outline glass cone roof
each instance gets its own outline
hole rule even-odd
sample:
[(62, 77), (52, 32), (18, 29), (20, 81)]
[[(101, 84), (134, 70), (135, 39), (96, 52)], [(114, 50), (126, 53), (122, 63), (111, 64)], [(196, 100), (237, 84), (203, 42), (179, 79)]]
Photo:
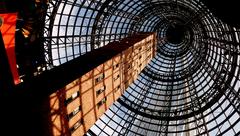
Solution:
[(50, 69), (82, 55), (93, 50), (101, 47), (112, 41), (118, 40), (138, 32), (157, 32), (158, 36), (157, 55), (147, 66), (141, 73), (136, 81), (129, 87), (121, 98), (116, 102), (112, 106), (95, 124), (86, 135), (150, 135), (148, 136), (171, 135), (177, 136), (208, 135), (212, 136), (219, 135), (240, 135), (240, 69), (240, 45), (239, 40), (240, 34), (239, 30), (224, 23), (213, 15), (199, 0), (74, 0), (52, 0), (49, 4), (46, 19), (44, 32), (46, 60)]

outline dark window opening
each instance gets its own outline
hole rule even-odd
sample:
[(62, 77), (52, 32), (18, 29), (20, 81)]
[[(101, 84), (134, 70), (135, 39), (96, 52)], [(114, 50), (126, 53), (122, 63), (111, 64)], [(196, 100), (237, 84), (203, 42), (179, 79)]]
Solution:
[(115, 82), (120, 76), (119, 73), (114, 79)]
[(105, 103), (106, 103), (107, 98), (106, 97), (104, 98), (100, 101), (97, 103), (98, 108)]
[(97, 96), (101, 94), (101, 93), (105, 91), (106, 87), (105, 84), (104, 86), (100, 88), (100, 89), (96, 91)]
[(115, 90), (116, 93), (121, 87), (122, 86), (118, 85)]
[(130, 63), (128, 66), (128, 69), (132, 68), (131, 67)]
[(116, 64), (113, 68), (115, 69), (119, 67), (119, 64)]
[(68, 119), (70, 119), (76, 115), (77, 113), (81, 111), (81, 106), (78, 106), (77, 108), (72, 111), (74, 112), (72, 112), (68, 115)]
[(69, 129), (71, 133), (72, 133), (80, 127), (83, 123), (83, 119), (81, 119), (75, 123), (73, 127)]
[(64, 103), (65, 103), (65, 105), (69, 104), (70, 103), (75, 99), (78, 97), (79, 97), (80, 94), (79, 91), (76, 92), (71, 95), (71, 97), (67, 98)]
[(95, 83), (97, 83), (101, 82), (104, 78), (105, 77), (103, 73), (101, 75), (95, 79)]

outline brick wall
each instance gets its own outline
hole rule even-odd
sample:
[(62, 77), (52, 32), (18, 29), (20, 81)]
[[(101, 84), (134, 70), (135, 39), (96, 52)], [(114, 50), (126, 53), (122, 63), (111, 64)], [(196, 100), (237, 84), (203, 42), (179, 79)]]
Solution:
[(93, 56), (97, 58), (96, 59), (102, 55), (108, 55), (108, 52), (114, 50), (120, 52), (109, 59), (103, 60), (102, 64), (99, 65), (72, 82), (67, 85), (63, 88), (58, 90), (54, 93), (50, 95), (50, 110), (49, 117), (51, 120), (51, 124), (49, 128), (54, 135), (69, 135), (76, 136), (83, 135), (112, 104), (123, 94), (125, 89), (135, 80), (136, 80), (139, 74), (155, 55), (156, 49), (156, 33), (141, 33), (124, 39), (119, 42), (115, 42), (111, 43), (104, 48), (98, 56)]

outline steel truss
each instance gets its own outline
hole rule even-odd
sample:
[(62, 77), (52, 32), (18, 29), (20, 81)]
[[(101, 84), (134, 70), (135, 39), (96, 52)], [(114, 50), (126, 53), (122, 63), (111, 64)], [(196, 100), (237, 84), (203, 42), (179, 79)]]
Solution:
[[(101, 47), (112, 41), (116, 41), (129, 35), (142, 31), (146, 32), (157, 31), (158, 39), (157, 55), (141, 73), (136, 81), (126, 90), (124, 94), (104, 115), (90, 130), (88, 135), (190, 135), (239, 135), (240, 119), (240, 99), (239, 95), (240, 91), (240, 30), (223, 23), (218, 19), (198, 0), (88, 0), (53, 0), (48, 3), (47, 14), (45, 18), (45, 24), (43, 37), (46, 61), (49, 69), (55, 66), (59, 65), (93, 50)], [(184, 27), (184, 36), (178, 44), (171, 43), (167, 37), (167, 29), (178, 25)], [(118, 124), (115, 128), (113, 124)]]

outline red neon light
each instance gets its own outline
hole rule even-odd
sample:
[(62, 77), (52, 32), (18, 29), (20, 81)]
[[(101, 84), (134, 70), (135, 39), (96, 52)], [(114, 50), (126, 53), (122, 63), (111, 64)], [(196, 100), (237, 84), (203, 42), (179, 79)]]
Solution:
[(3, 20), (1, 28), (0, 27), (2, 35), (6, 51), (8, 58), (8, 60), (11, 70), (14, 81), (15, 85), (16, 84), (20, 83), (20, 79), (18, 73), (16, 62), (15, 47), (15, 35), (16, 27), (17, 13), (8, 13), (4, 14), (0, 14), (0, 16)]

